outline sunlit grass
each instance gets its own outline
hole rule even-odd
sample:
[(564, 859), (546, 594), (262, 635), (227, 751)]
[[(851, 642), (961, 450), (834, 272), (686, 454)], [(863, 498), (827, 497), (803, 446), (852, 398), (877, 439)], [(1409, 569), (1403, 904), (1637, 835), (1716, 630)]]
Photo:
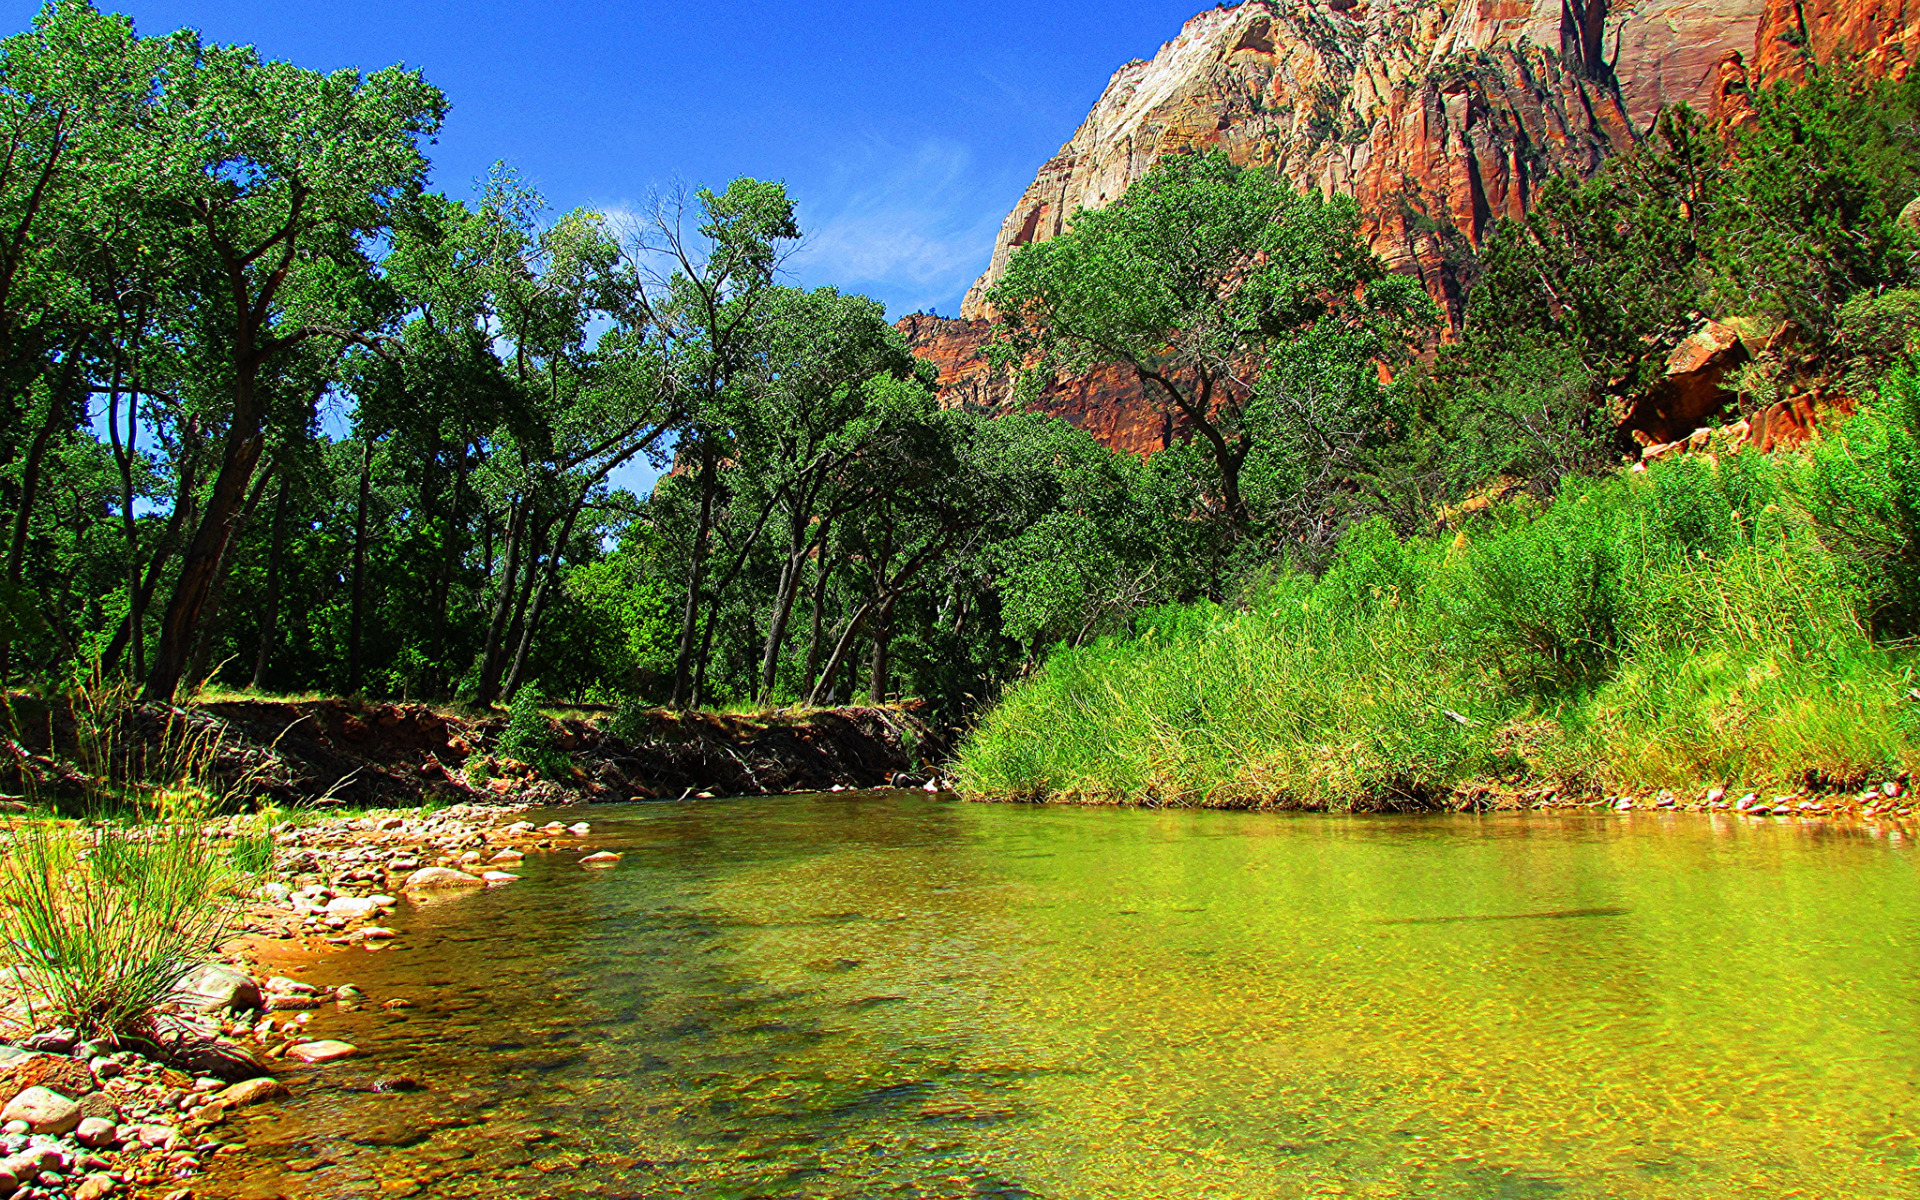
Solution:
[[(1791, 459), (1685, 460), (1567, 493), (1549, 509), (1513, 507), (1454, 535), (1400, 542), (1380, 524), (1353, 529), (1323, 577), (1283, 572), (1237, 610), (1205, 606), (1148, 614), (1134, 635), (1055, 653), (1041, 672), (1011, 690), (964, 742), (956, 764), (961, 790), (982, 798), (1351, 809), (1445, 805), (1469, 790), (1550, 787), (1586, 794), (1743, 788), (1850, 788), (1920, 768), (1920, 653), (1909, 643), (1872, 637), (1865, 616), (1904, 592), (1896, 528), (1904, 481), (1883, 421), (1868, 413), (1854, 437)], [(1875, 542), (1848, 541), (1846, 526), (1872, 528)], [(1820, 506), (1842, 484), (1852, 507)]]

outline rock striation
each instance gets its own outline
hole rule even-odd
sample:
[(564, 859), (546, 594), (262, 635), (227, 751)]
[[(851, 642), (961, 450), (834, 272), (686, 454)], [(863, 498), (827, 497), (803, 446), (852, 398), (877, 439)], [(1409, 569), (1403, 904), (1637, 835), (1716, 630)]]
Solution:
[[(1019, 247), (1060, 234), (1075, 211), (1110, 204), (1165, 154), (1218, 148), (1238, 163), (1268, 165), (1300, 186), (1351, 194), (1361, 202), (1371, 243), (1395, 269), (1417, 276), (1456, 323), (1463, 313), (1467, 256), (1500, 218), (1524, 214), (1539, 183), (1557, 172), (1588, 173), (1647, 133), (1661, 108), (1685, 101), (1725, 127), (1740, 123), (1748, 86), (1801, 76), (1808, 61), (1858, 60), (1874, 71), (1896, 75), (1920, 55), (1920, 0), (1250, 0), (1194, 16), (1153, 58), (1122, 65), (1074, 136), (1045, 163), (1002, 224), (986, 271), (968, 291), (959, 320), (915, 313), (900, 324), (915, 352), (940, 367), (943, 402), (999, 410), (1012, 404), (1011, 380), (978, 357), (993, 318), (986, 295)], [(1112, 447), (1146, 453), (1179, 434), (1131, 378), (1112, 372), (1056, 383), (1034, 406), (1080, 425)]]

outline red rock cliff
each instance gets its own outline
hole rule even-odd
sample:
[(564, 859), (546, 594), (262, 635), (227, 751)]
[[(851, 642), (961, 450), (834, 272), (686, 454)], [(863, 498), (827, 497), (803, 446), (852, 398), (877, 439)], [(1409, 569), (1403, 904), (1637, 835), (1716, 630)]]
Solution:
[[(1807, 60), (1859, 59), (1878, 71), (1903, 71), (1920, 51), (1920, 0), (1439, 0), (1251, 0), (1199, 14), (1152, 58), (1122, 66), (1077, 132), (1041, 170), (1002, 225), (987, 270), (969, 291), (959, 321), (917, 314), (900, 323), (917, 352), (940, 365), (946, 400), (998, 409), (1011, 402), (1010, 382), (977, 359), (991, 316), (984, 296), (1019, 246), (1060, 234), (1074, 211), (1114, 201), (1163, 154), (1217, 147), (1241, 164), (1268, 164), (1300, 185), (1353, 194), (1362, 203), (1372, 244), (1395, 268), (1416, 275), (1457, 321), (1464, 298), (1455, 266), (1500, 217), (1523, 213), (1538, 182), (1559, 171), (1589, 172), (1646, 133), (1661, 107), (1681, 102), (1729, 121), (1729, 80), (1796, 78)], [(1117, 447), (1144, 453), (1160, 448), (1176, 432), (1130, 378), (1105, 372), (1052, 387), (1039, 403)]]

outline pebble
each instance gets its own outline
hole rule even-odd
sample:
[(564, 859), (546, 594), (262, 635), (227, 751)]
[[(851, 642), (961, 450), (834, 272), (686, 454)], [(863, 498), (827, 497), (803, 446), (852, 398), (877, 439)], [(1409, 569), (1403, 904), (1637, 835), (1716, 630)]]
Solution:
[(76, 1131), (76, 1140), (83, 1146), (91, 1148), (104, 1148), (113, 1146), (120, 1140), (118, 1126), (114, 1121), (96, 1117), (87, 1117), (80, 1122)]
[(270, 1099), (282, 1098), (290, 1094), (288, 1088), (278, 1080), (265, 1077), (234, 1084), (219, 1092), (216, 1098), (229, 1107), (240, 1107)]

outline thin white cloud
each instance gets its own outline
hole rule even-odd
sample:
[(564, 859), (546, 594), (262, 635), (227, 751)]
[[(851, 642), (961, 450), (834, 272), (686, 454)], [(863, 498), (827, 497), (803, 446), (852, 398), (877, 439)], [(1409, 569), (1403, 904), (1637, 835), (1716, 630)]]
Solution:
[(909, 148), (871, 142), (837, 162), (811, 194), (803, 190), (796, 195), (805, 242), (788, 267), (801, 282), (813, 286), (828, 284), (876, 295), (895, 316), (917, 309), (933, 309), (953, 316), (966, 289), (988, 263), (996, 233), (1019, 184), (980, 172), (970, 148), (955, 141), (929, 138)]

